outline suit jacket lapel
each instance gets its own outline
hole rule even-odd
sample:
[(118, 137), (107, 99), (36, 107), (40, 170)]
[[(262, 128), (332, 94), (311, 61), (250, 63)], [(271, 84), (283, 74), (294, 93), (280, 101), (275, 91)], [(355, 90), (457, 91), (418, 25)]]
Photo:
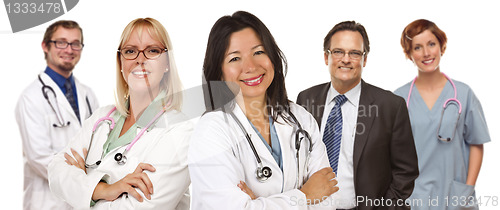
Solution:
[(374, 103), (374, 99), (373, 95), (370, 91), (371, 87), (361, 79), (361, 91), (358, 111), (358, 115), (356, 129), (356, 133), (354, 145), (353, 162), (354, 175), (356, 178), (356, 170), (362, 153), (368, 139), (369, 134), (372, 126), (373, 120), (375, 119), (376, 115), (371, 116), (371, 114), (366, 115), (366, 110)]
[(318, 109), (318, 114), (314, 116), (318, 124), (319, 128), (321, 128), (322, 119), (324, 112), (325, 105), (328, 92), (330, 87), (330, 83), (326, 83), (321, 87), (319, 97), (315, 99), (312, 103), (313, 107), (317, 107)]

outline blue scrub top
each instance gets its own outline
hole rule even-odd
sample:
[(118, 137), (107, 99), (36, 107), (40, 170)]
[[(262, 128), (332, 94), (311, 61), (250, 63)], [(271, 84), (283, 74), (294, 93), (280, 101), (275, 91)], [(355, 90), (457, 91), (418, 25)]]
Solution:
[[(490, 141), (490, 137), (481, 105), (474, 93), (466, 84), (453, 80), (457, 90), (457, 99), (462, 103), (462, 112), (459, 117), (454, 139), (448, 143), (437, 139), (439, 122), (445, 101), (454, 97), (455, 92), (449, 80), (430, 111), (417, 89), (414, 85), (411, 95), (408, 108), (418, 159), (420, 175), (415, 181), (414, 191), (408, 201), (413, 204), (412, 209), (458, 209), (463, 200), (475, 195), (474, 186), (466, 185), (469, 161), (470, 144), (483, 144)], [(452, 138), (458, 115), (458, 106), (450, 102), (444, 112), (439, 135)], [(400, 96), (407, 100), (411, 82), (395, 90), (395, 94)], [(469, 208), (477, 210), (477, 205)]]
[(271, 147), (259, 132), (255, 126), (249, 121), (252, 127), (258, 135), (263, 142), (266, 147), (269, 151), (270, 152), (282, 171), (283, 171), (283, 166), (282, 153), (280, 144), (278, 136), (271, 116), (269, 116), (270, 131), (271, 143)]

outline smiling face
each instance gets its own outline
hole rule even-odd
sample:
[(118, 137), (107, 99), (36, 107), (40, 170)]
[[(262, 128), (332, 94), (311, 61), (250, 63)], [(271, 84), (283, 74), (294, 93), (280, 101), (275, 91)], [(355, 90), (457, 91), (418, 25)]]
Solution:
[[(66, 78), (70, 76), (72, 71), (79, 60), (82, 50), (73, 50), (69, 45), (64, 49), (57, 49), (54, 43), (49, 43), (49, 46), (42, 42), (42, 48), (46, 55), (46, 59), (48, 67), (49, 67)], [(80, 30), (75, 28), (69, 29), (60, 26), (54, 33), (51, 38), (52, 41), (62, 41), (70, 43), (81, 43), (82, 38)]]
[[(120, 57), (123, 78), (127, 82), (130, 92), (140, 92), (142, 93), (153, 92), (155, 97), (159, 92), (160, 86), (164, 73), (168, 71), (168, 58), (167, 53), (163, 52), (158, 58), (152, 59), (148, 59), (145, 57), (143, 52), (140, 52), (137, 58), (133, 60), (128, 60), (121, 56)], [(157, 47), (162, 49), (166, 49), (162, 44), (151, 36), (146, 28), (143, 27), (134, 29), (131, 34), (128, 41), (126, 41), (119, 49), (131, 49), (144, 50), (149, 47)]]
[(222, 66), (222, 80), (237, 84), (241, 90), (244, 100), (256, 100), (265, 101), (265, 97), (267, 89), (274, 79), (274, 68), (272, 63), (266, 52), (262, 43), (253, 29), (249, 28), (246, 28), (240, 31), (235, 32), (231, 35), (229, 45), (226, 51)]
[(432, 72), (439, 69), (440, 59), (442, 55), (441, 48), (438, 40), (434, 34), (429, 30), (425, 30), (425, 31), (413, 37), (412, 42), (412, 48), (410, 54), (410, 58), (415, 64), (421, 72)]
[(342, 94), (356, 86), (361, 80), (361, 76), (362, 70), (366, 63), (367, 58), (366, 54), (359, 59), (353, 59), (349, 57), (348, 52), (355, 51), (363, 52), (364, 47), (363, 44), (363, 37), (358, 31), (339, 31), (332, 35), (330, 45), (330, 51), (340, 50), (345, 52), (344, 56), (340, 58), (335, 58), (332, 54), (325, 52), (324, 55), (325, 63), (328, 67), (330, 72), (332, 84), (337, 91)]

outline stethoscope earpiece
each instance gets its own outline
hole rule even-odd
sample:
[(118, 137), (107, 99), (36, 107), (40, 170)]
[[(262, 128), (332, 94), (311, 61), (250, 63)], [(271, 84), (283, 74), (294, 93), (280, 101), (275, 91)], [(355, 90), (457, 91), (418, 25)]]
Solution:
[(67, 121), (67, 123), (62, 125), (58, 125), (54, 123), (52, 126), (55, 127), (65, 127), (70, 125), (70, 121)]
[(449, 138), (444, 138), (440, 135), (438, 135), (438, 139), (442, 140), (443, 141), (450, 142), (452, 138), (447, 137)]

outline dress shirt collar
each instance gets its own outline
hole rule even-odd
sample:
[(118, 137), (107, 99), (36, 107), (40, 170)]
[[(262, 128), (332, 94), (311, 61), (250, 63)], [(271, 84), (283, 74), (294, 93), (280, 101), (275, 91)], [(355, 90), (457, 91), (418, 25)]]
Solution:
[[(346, 101), (350, 103), (356, 107), (359, 105), (359, 102), (361, 90), (361, 80), (355, 87), (348, 91), (344, 94), (348, 100), (349, 101)], [(338, 95), (339, 95), (338, 91), (333, 87), (332, 83), (330, 83), (330, 87), (328, 92), (326, 100), (328, 105), (329, 104), (331, 103), (335, 104), (334, 98)]]
[[(63, 89), (63, 93), (66, 93), (66, 89), (64, 86), (65, 83), (67, 79), (63, 76), (56, 72), (54, 70), (47, 66), (45, 72), (57, 85), (62, 91)], [(74, 87), (75, 86), (75, 82), (72, 73), (68, 79), (70, 80), (72, 86)]]

